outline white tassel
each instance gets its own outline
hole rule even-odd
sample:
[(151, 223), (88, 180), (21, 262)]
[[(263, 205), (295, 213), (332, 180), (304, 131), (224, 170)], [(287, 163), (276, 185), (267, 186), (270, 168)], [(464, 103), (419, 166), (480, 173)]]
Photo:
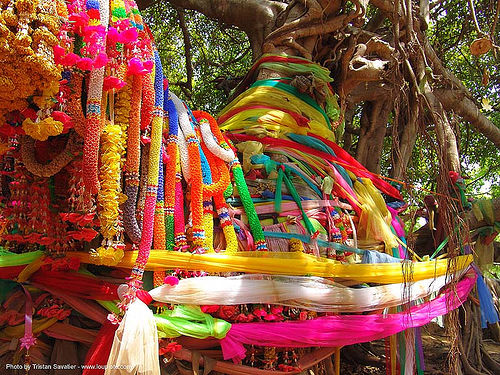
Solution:
[(156, 326), (152, 311), (138, 298), (129, 304), (124, 317), (115, 333), (114, 339), (107, 365), (104, 375), (160, 375), (159, 358), (158, 335)]

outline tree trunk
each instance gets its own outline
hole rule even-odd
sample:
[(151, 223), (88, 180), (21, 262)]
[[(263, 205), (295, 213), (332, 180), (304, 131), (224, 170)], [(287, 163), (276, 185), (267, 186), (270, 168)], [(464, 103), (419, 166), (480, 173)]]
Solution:
[(388, 117), (392, 110), (392, 100), (385, 100), (387, 101), (365, 102), (361, 119), (361, 126), (356, 155), (356, 159), (369, 170), (375, 173), (380, 173), (380, 166), (382, 150), (386, 132), (386, 126)]

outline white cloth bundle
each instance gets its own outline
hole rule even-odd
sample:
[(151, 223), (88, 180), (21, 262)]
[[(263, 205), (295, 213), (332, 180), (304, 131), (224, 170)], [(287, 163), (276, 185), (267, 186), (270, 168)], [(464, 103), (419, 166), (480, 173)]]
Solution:
[(260, 304), (277, 304), (322, 312), (357, 312), (374, 310), (403, 304), (426, 296), (438, 291), (447, 284), (450, 276), (443, 276), (414, 282), (359, 288), (350, 288), (319, 277), (279, 276), (248, 274), (239, 276), (226, 277), (208, 276), (183, 279), (175, 286), (163, 285), (154, 289), (149, 292), (153, 299), (160, 302), (174, 304), (201, 305), (235, 305), (251, 303)]
[(115, 334), (113, 343), (104, 375), (160, 375), (158, 351), (158, 333), (152, 311), (138, 297), (130, 303), (124, 317)]

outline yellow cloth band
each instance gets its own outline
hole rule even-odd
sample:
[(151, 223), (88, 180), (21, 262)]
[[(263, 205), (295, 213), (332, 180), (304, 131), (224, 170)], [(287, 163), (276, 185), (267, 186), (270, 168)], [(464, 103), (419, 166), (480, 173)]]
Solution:
[[(238, 252), (232, 255), (216, 254), (195, 254), (152, 249), (146, 269), (155, 271), (172, 269), (201, 270), (208, 272), (234, 272), (257, 273), (280, 275), (309, 275), (384, 284), (404, 282), (409, 277), (405, 277), (403, 270), (404, 265), (400, 263), (374, 264), (342, 264), (336, 261), (324, 258), (320, 258), (300, 252), (279, 253), (275, 252)], [(444, 275), (448, 272), (455, 272), (468, 266), (473, 260), (472, 255), (458, 256), (448, 271), (448, 259), (412, 263), (411, 279), (415, 281)], [(133, 268), (138, 251), (127, 251), (118, 267)], [(82, 263), (92, 263), (89, 254), (81, 252), (68, 252), (66, 256), (78, 258)]]

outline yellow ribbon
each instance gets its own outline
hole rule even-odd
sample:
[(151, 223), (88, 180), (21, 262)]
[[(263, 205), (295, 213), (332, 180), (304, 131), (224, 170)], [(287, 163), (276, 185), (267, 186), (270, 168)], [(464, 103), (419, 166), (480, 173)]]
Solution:
[[(309, 275), (384, 284), (405, 282), (404, 264), (400, 263), (372, 264), (341, 264), (340, 262), (299, 252), (280, 253), (276, 252), (238, 252), (233, 255), (215, 254), (196, 254), (158, 250), (152, 250), (149, 259), (146, 269), (155, 271), (175, 269), (196, 270), (202, 270), (208, 272), (233, 272), (258, 273), (280, 275)], [(413, 263), (412, 279), (416, 281), (443, 275), (448, 272), (448, 259), (437, 260)], [(123, 260), (116, 266), (127, 268), (133, 268), (138, 251), (126, 251)], [(473, 260), (472, 255), (466, 255), (455, 258), (452, 273), (468, 266)], [(83, 263), (92, 263), (89, 254), (81, 252), (68, 252), (67, 256), (78, 258)]]
[[(316, 134), (320, 134), (324, 137), (331, 140), (335, 139), (334, 133), (329, 128), (323, 115), (317, 110), (293, 95), (282, 90), (267, 86), (257, 86), (250, 89), (241, 94), (222, 110), (219, 116), (222, 116), (233, 108), (237, 107), (255, 105), (266, 105), (270, 103), (279, 108), (286, 108), (292, 111), (303, 115), (306, 114), (309, 119), (310, 132)], [(222, 130), (236, 130), (238, 122), (233, 122), (229, 119), (219, 125)], [(274, 130), (277, 130), (269, 123), (270, 117), (260, 125), (265, 128), (270, 127)], [(240, 129), (243, 128), (248, 132), (248, 128), (239, 126)], [(287, 124), (293, 126), (291, 119)], [(237, 115), (239, 119), (245, 115)]]

